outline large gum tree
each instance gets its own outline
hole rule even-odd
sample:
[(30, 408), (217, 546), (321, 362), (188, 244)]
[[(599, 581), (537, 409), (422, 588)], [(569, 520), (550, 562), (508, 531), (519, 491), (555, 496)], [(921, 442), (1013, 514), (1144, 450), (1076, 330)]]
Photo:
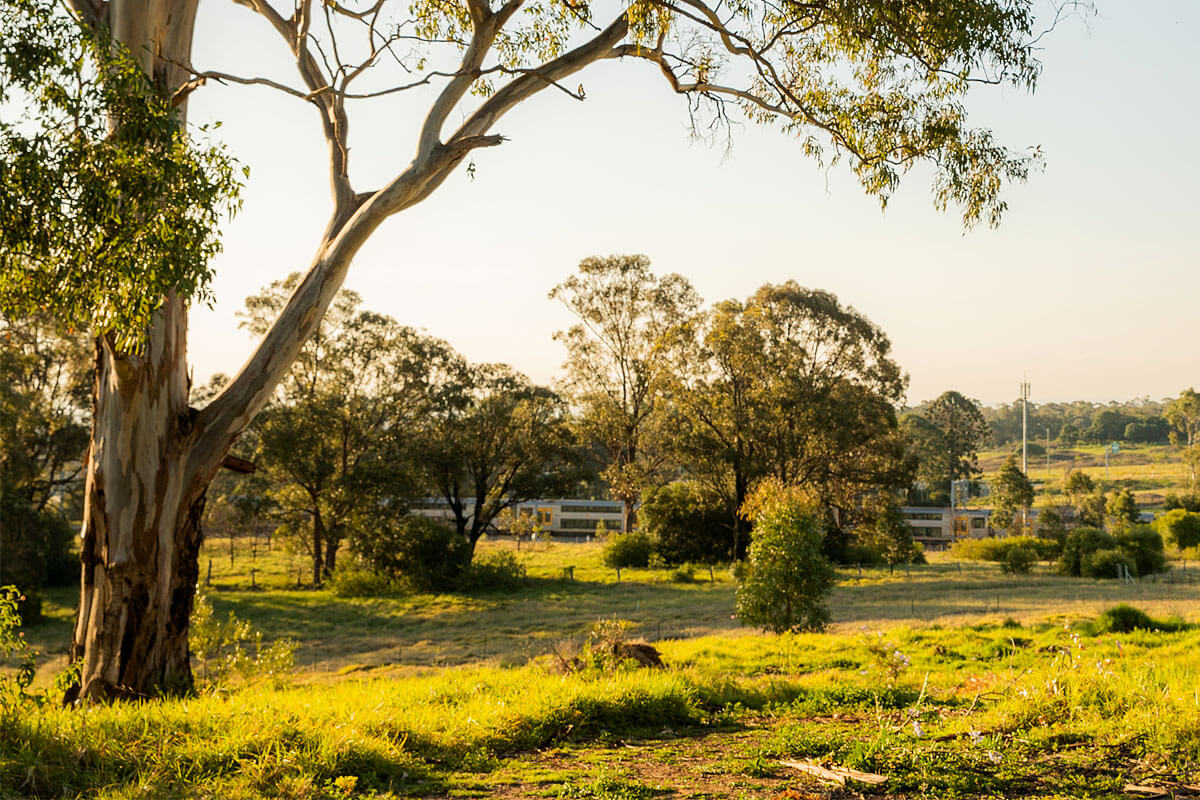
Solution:
[[(260, 19), (264, 35), (291, 54), (296, 70), (291, 82), (206, 69), (191, 62), (192, 35), (198, 0), (70, 0), (79, 21), (124, 45), (182, 125), (188, 96), (209, 81), (243, 83), (280, 90), (311, 106), (327, 144), (331, 205), (327, 224), (301, 280), (247, 363), (203, 409), (189, 408), (186, 341), (188, 303), (204, 292), (205, 280), (171, 279), (170, 261), (145, 265), (158, 280), (128, 307), (147, 311), (123, 329), (96, 324), (97, 366), (83, 539), (83, 590), (71, 655), (83, 663), (78, 693), (87, 698), (146, 695), (191, 685), (186, 624), (191, 610), (205, 491), (231, 445), (264, 405), (333, 300), (359, 248), (386, 219), (424, 200), (479, 150), (503, 145), (501, 122), (508, 112), (545, 92), (583, 99), (580, 73), (596, 62), (618, 60), (683, 97), (694, 126), (703, 131), (738, 114), (757, 122), (780, 124), (811, 158), (848, 165), (866, 191), (886, 201), (904, 172), (920, 162), (932, 164), (934, 205), (960, 207), (966, 224), (996, 224), (1003, 210), (1002, 183), (1024, 179), (1037, 153), (1010, 151), (967, 122), (965, 96), (976, 83), (1034, 86), (1039, 70), (1031, 0), (737, 0), (636, 0), (630, 3), (581, 0), (349, 0), (345, 2), (234, 0)], [(417, 132), (416, 145), (381, 186), (355, 186), (350, 179), (349, 101), (405, 91), (427, 94), (425, 115), (409, 121)], [(123, 122), (114, 118), (110, 129), (119, 136)]]

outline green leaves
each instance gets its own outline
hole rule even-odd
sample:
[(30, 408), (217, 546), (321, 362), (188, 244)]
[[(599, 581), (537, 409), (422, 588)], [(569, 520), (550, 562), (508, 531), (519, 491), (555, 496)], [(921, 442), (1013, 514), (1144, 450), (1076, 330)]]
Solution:
[[(110, 335), (119, 349), (134, 350), (143, 342), (152, 317), (168, 295), (208, 302), (211, 257), (219, 251), (218, 226), (237, 209), (239, 185), (232, 161), (222, 147), (191, 142), (168, 98), (146, 78), (131, 55), (102, 34), (92, 34), (42, 0), (0, 0), (0, 102), (7, 110), (0, 122), (0, 310), (22, 316), (47, 313), (63, 327)], [(22, 109), (14, 119), (8, 108)]]

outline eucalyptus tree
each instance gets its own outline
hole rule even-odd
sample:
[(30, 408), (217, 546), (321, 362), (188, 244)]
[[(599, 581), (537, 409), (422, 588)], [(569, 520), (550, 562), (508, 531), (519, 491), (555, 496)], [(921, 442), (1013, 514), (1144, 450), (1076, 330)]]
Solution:
[(576, 462), (569, 439), (566, 405), (552, 391), (532, 385), (528, 378), (504, 364), (483, 364), (464, 367), (462, 379), (439, 391), (442, 400), (427, 419), (420, 436), (416, 437), (415, 456), (430, 487), (448, 506), (453, 515), (457, 533), (466, 538), (470, 553), (496, 517), (522, 501), (563, 493), (577, 476)]
[[(343, 289), (276, 389), (275, 396), (251, 426), (259, 447), (254, 457), (271, 481), (270, 495), (284, 521), (283, 532), (292, 535), (310, 556), (313, 585), (319, 585), (336, 566), (340, 545), (356, 526), (371, 525), (379, 513), (401, 513), (405, 499), (414, 495), (416, 482), (410, 462), (411, 443), (431, 407), (430, 398), (453, 354), (448, 345), (376, 313), (359, 310), (360, 296)], [(243, 324), (253, 333), (263, 332), (300, 279), (295, 273), (247, 299)]]
[[(655, 70), (668, 89), (683, 96), (695, 130), (702, 132), (738, 113), (756, 122), (779, 123), (811, 158), (848, 164), (865, 190), (886, 202), (906, 171), (919, 163), (932, 164), (934, 204), (960, 206), (965, 224), (997, 224), (1004, 209), (1002, 184), (1025, 178), (1038, 153), (1010, 151), (968, 120), (964, 101), (972, 85), (987, 83), (1033, 88), (1039, 72), (1032, 0), (961, 0), (948, 7), (920, 2), (825, 0), (777, 5), (696, 0), (637, 0), (608, 3), (506, 0), (358, 0), (346, 3), (237, 1), (296, 63), (292, 81), (193, 66), (191, 54), (197, 0), (68, 0), (81, 27), (123, 45), (129, 57), (114, 69), (106, 40), (85, 50), (56, 41), (44, 47), (47, 25), (11, 21), (48, 0), (4, 0), (3, 48), (21, 57), (0, 59), (6, 77), (34, 78), (35, 118), (48, 131), (84, 130), (52, 139), (55, 153), (26, 147), (15, 171), (38, 179), (4, 183), (5, 262), (0, 270), (4, 304), (35, 301), (88, 325), (100, 342), (83, 543), (83, 591), (71, 657), (84, 662), (80, 688), (84, 696), (140, 695), (191, 684), (187, 637), (205, 490), (231, 445), (269, 401), (336, 294), (356, 253), (386, 219), (428, 198), (455, 171), (506, 140), (497, 127), (506, 114), (544, 92), (583, 100), (582, 71), (593, 64), (618, 61)], [(233, 166), (210, 149), (189, 147), (183, 132), (188, 96), (211, 80), (279, 90), (311, 106), (327, 144), (331, 210), (303, 278), (247, 362), (219, 395), (199, 411), (189, 407), (186, 350), (187, 306), (207, 298), (217, 222), (233, 191)], [(426, 93), (427, 113), (410, 121), (416, 140), (412, 156), (391, 154), (395, 170), (379, 184), (366, 186), (351, 179), (350, 108), (356, 101), (405, 91)], [(61, 105), (62, 92), (40, 92), (43, 86), (97, 85), (104, 81), (87, 115)], [(96, 178), (101, 162), (117, 168), (122, 180), (71, 180), (74, 175)], [(96, 160), (83, 151), (124, 147), (124, 159)]]
[(613, 496), (625, 503), (625, 530), (632, 527), (634, 509), (644, 488), (659, 479), (667, 461), (665, 394), (668, 390), (678, 354), (673, 345), (684, 323), (698, 311), (701, 301), (689, 282), (677, 273), (658, 277), (650, 271), (650, 260), (643, 255), (619, 256), (584, 258), (577, 272), (552, 290), (549, 297), (561, 300), (580, 322), (555, 335), (567, 348), (565, 388), (577, 408), (574, 423), (581, 441), (598, 445), (605, 451), (608, 462), (602, 474)]
[[(699, 326), (702, 342), (697, 359), (686, 359), (677, 376), (672, 429), (676, 449), (690, 474), (727, 499), (731, 512), (737, 515), (754, 483), (769, 475), (786, 485), (802, 486), (831, 509), (853, 512), (865, 494), (880, 487), (894, 488), (906, 484), (909, 472), (894, 408), (902, 399), (907, 379), (892, 358), (890, 340), (878, 326), (831, 294), (788, 283), (762, 286), (749, 300), (720, 302)], [(739, 552), (742, 524), (734, 523), (734, 552)]]

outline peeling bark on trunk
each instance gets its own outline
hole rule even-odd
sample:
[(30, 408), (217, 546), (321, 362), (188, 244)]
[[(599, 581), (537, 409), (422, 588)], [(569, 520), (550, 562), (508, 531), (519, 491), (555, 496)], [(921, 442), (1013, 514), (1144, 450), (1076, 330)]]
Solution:
[(71, 661), (84, 661), (76, 694), (97, 699), (144, 696), (163, 691), (186, 691), (192, 687), (187, 631), (197, 579), (204, 494), (210, 475), (193, 475), (185, 466), (191, 423), (185, 353), (186, 311), (177, 299), (166, 304), (144, 354), (120, 355), (102, 338), (98, 344), (93, 427), (86, 477), (86, 499), (81, 548), (81, 598), (71, 650)]

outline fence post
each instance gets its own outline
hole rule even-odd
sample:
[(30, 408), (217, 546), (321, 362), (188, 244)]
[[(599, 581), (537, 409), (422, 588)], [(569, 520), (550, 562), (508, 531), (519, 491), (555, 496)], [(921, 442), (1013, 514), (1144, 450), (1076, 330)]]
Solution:
[(212, 565), (213, 563), (211, 558), (208, 558), (208, 564), (207, 573), (205, 583), (206, 586), (211, 586), (211, 579)]

